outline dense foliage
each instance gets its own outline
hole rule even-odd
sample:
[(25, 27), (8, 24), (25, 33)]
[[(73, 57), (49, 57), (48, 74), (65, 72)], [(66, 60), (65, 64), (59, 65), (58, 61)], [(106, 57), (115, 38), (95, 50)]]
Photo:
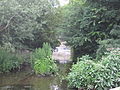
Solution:
[(51, 44), (46, 43), (43, 43), (43, 47), (41, 48), (36, 49), (35, 52), (33, 52), (32, 56), (32, 60), (39, 59), (43, 59), (49, 57), (51, 58), (52, 56), (52, 49), (50, 45)]
[(56, 73), (57, 71), (57, 67), (53, 60), (50, 58), (43, 58), (45, 59), (40, 59), (35, 61), (34, 68), (36, 74), (46, 75), (50, 75)]
[(20, 67), (23, 62), (23, 60), (20, 56), (13, 54), (5, 49), (1, 48), (0, 49), (0, 73), (8, 72), (17, 68), (18, 69), (20, 69)]
[[(19, 57), (17, 57), (15, 53), (19, 53), (19, 56), (23, 56), (24, 58), (24, 62), (31, 63), (36, 73), (50, 72), (54, 72), (56, 68), (56, 66), (54, 63), (54, 62), (51, 57), (52, 53), (51, 51), (51, 47), (47, 43), (43, 45), (44, 42), (49, 42), (52, 47), (53, 48), (59, 44), (58, 37), (58, 33), (57, 29), (59, 21), (61, 21), (58, 8), (56, 7), (59, 7), (59, 3), (58, 0), (0, 0), (0, 47), (4, 48), (5, 49), (0, 49), (0, 72), (6, 72), (14, 68), (20, 67), (18, 66), (23, 63), (22, 60), (19, 60)], [(32, 50), (33, 52), (35, 48), (36, 49), (32, 56), (32, 64), (30, 61), (30, 54)], [(39, 67), (44, 69), (43, 71), (39, 70)], [(45, 69), (50, 69), (46, 71)], [(43, 48), (39, 48), (43, 46)], [(46, 66), (46, 68), (43, 67)]]
[(120, 9), (120, 1), (118, 0), (70, 0), (70, 4), (66, 6), (63, 9), (64, 19), (64, 30), (66, 30), (66, 32), (64, 34), (68, 37), (66, 38), (69, 44), (70, 45), (74, 48), (75, 54), (80, 54), (80, 56), (87, 54), (94, 56), (96, 55), (96, 52), (99, 53), (103, 54), (103, 48), (118, 47), (120, 47)]
[(33, 67), (35, 71), (36, 74), (43, 74), (41, 75), (47, 74), (51, 74), (56, 72), (57, 71), (57, 67), (53, 59), (52, 58), (52, 51), (50, 45), (48, 43), (44, 43), (42, 48), (40, 48), (36, 49), (32, 56), (32, 61)]
[(0, 0), (0, 44), (1, 46), (10, 45), (14, 48), (23, 49), (32, 49), (37, 48), (42, 46), (43, 42), (47, 42), (51, 43), (52, 47), (55, 47), (58, 43), (56, 35), (57, 31), (55, 29), (57, 26), (57, 22), (59, 22), (58, 14), (57, 10), (58, 9), (54, 7), (59, 4), (58, 3), (57, 0)]
[(116, 52), (112, 52), (110, 53), (105, 56), (103, 56), (101, 60), (97, 60), (100, 62), (95, 62), (95, 61), (90, 58), (92, 57), (85, 56), (81, 58), (79, 58), (81, 59), (77, 62), (78, 63), (73, 65), (70, 73), (68, 74), (67, 79), (69, 81), (69, 85), (73, 87), (80, 88), (84, 88), (85, 90), (89, 89), (102, 90), (107, 90), (111, 88), (116, 87), (120, 85), (119, 81), (120, 75), (120, 53)]
[[(110, 52), (113, 50), (119, 50), (120, 46), (120, 0), (70, 0), (70, 3), (62, 8), (63, 12), (62, 11), (64, 18), (63, 25), (63, 29), (66, 30), (62, 33), (67, 36), (64, 38), (73, 49), (74, 51), (74, 55), (81, 56), (83, 56), (78, 62), (72, 66), (71, 72), (68, 75), (67, 80), (69, 81), (69, 85), (73, 87), (80, 88), (82, 88), (86, 90), (88, 89), (103, 90), (107, 90), (111, 88), (119, 86), (120, 71), (120, 55), (115, 52)], [(93, 59), (88, 56), (89, 55), (95, 58)], [(106, 55), (106, 52), (110, 54)], [(87, 57), (82, 55), (86, 55), (87, 53)]]

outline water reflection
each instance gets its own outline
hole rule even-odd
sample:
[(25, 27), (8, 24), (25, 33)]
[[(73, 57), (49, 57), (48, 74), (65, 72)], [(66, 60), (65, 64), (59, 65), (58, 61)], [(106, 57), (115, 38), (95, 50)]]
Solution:
[(20, 85), (16, 85), (12, 86), (6, 86), (0, 87), (0, 90), (33, 90), (32, 86), (30, 85), (24, 85), (26, 86)]
[(66, 81), (62, 81), (61, 78), (61, 77), (67, 73), (70, 66), (70, 64), (59, 64), (60, 70), (59, 72), (60, 76), (43, 77), (39, 77), (35, 75), (31, 75), (27, 73), (30, 73), (30, 70), (22, 71), (23, 72), (12, 73), (4, 74), (0, 74), (0, 90), (72, 90), (67, 88), (67, 84)]

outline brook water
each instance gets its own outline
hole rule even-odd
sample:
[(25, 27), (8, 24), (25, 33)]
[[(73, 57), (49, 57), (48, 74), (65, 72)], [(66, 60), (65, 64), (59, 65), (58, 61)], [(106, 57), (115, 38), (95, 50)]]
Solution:
[(31, 70), (28, 69), (30, 68), (26, 68), (25, 70), (18, 72), (4, 74), (0, 74), (0, 90), (74, 90), (72, 89), (67, 88), (67, 84), (65, 80), (62, 81), (62, 77), (68, 73), (69, 69), (69, 68), (71, 65), (71, 63), (67, 63), (65, 64), (58, 64), (60, 70), (59, 71), (59, 76), (52, 76), (42, 77), (34, 75), (32, 75), (30, 74)]
[(67, 87), (67, 82), (64, 80), (61, 79), (69, 72), (69, 68), (71, 67), (71, 63), (70, 59), (71, 53), (70, 48), (68, 48), (63, 44), (65, 43), (61, 43), (61, 44), (58, 48), (57, 46), (57, 51), (53, 52), (53, 57), (58, 63), (59, 71), (59, 75), (55, 76), (47, 76), (45, 77), (37, 76), (31, 73), (31, 70), (29, 66), (24, 67), (24, 69), (18, 72), (8, 73), (4, 74), (0, 74), (0, 90), (73, 90), (75, 89), (71, 89)]

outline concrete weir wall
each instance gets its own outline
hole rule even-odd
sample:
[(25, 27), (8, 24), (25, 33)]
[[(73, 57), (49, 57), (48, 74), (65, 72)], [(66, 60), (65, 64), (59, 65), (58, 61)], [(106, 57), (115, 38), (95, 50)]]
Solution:
[(120, 87), (116, 87), (118, 88), (109, 89), (112, 90), (120, 90)]
[(71, 51), (70, 47), (67, 46), (62, 43), (61, 44), (58, 48), (57, 46), (56, 48), (53, 52), (53, 56), (52, 54), (53, 59), (59, 61), (59, 62), (62, 61), (60, 62), (65, 61), (71, 61)]

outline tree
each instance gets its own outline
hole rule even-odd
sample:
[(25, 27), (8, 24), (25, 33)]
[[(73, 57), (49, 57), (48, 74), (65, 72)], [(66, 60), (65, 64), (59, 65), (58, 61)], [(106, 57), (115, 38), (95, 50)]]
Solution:
[(58, 43), (57, 39), (56, 34), (57, 31), (55, 29), (57, 25), (58, 24), (54, 22), (58, 20), (56, 14), (57, 16), (57, 8), (55, 8), (55, 4), (58, 4), (57, 1), (53, 0), (10, 0), (12, 1), (6, 0), (1, 0), (0, 3), (0, 40), (0, 45), (3, 46), (7, 44), (8, 43), (10, 43), (13, 47), (21, 49), (32, 49), (37, 48), (42, 46), (43, 42), (49, 42), (52, 46), (56, 46)]
[[(116, 40), (119, 42), (120, 38), (120, 18), (120, 9), (119, 4), (120, 6), (120, 1), (118, 0), (85, 0), (87, 1), (79, 0), (71, 0), (69, 5), (66, 8), (70, 11), (65, 15), (69, 18), (65, 19), (65, 23), (66, 22), (64, 26), (66, 30), (66, 35), (68, 36), (67, 40), (70, 45), (74, 48), (75, 54), (79, 54), (81, 56), (87, 54), (91, 54), (89, 55), (95, 56), (96, 53), (99, 48), (100, 50), (100, 43), (98, 43), (104, 40), (108, 40), (111, 39), (110, 43)], [(117, 44), (117, 41), (116, 43), (113, 44)]]

